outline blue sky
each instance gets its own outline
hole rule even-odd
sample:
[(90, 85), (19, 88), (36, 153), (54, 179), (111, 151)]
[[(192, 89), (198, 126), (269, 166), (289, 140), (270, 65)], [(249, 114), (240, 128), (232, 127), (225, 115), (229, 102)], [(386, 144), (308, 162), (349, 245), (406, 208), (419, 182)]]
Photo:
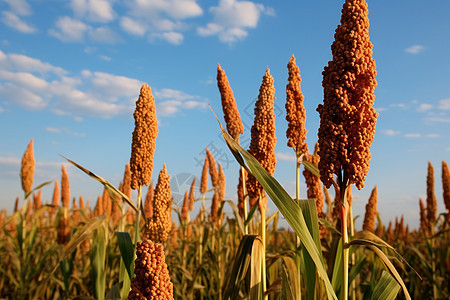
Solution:
[[(317, 137), (319, 122), (316, 106), (322, 102), (321, 72), (330, 59), (334, 32), (339, 22), (343, 1), (272, 1), (136, 0), (130, 1), (108, 0), (0, 0), (0, 206), (11, 210), (16, 196), (22, 196), (19, 177), (20, 159), (30, 139), (34, 139), (36, 164), (35, 185), (48, 180), (60, 179), (61, 153), (117, 185), (121, 180), (125, 165), (129, 160), (131, 139), (134, 123), (132, 114), (142, 83), (149, 84), (156, 99), (159, 128), (155, 158), (154, 178), (164, 162), (173, 179), (174, 194), (178, 200), (195, 176), (200, 177), (205, 147), (209, 147), (223, 166), (227, 177), (227, 199), (235, 199), (238, 166), (220, 136), (217, 123), (209, 109), (209, 103), (221, 118), (220, 96), (215, 82), (217, 62), (225, 70), (234, 92), (245, 128), (244, 140), (248, 140), (254, 103), (266, 68), (270, 68), (275, 81), (276, 97), (277, 154), (278, 160), (275, 175), (290, 193), (294, 192), (295, 162), (293, 150), (286, 146), (285, 90), (289, 57), (294, 54), (300, 69), (307, 113), (307, 141), (312, 149)], [(450, 1), (381, 1), (369, 1), (370, 32), (378, 72), (375, 107), (380, 114), (372, 147), (371, 167), (363, 191), (354, 190), (354, 214), (363, 217), (364, 207), (373, 187), (378, 184), (380, 213), (384, 223), (403, 214), (410, 227), (417, 227), (419, 217), (418, 198), (425, 198), (427, 162), (431, 161), (435, 168), (436, 188), (439, 212), (444, 212), (441, 182), (441, 160), (450, 161), (450, 36)], [(68, 166), (72, 196), (90, 199), (91, 206), (102, 190), (101, 185), (72, 167)], [(43, 188), (44, 202), (50, 202), (53, 185)], [(273, 203), (268, 209), (274, 211)]]

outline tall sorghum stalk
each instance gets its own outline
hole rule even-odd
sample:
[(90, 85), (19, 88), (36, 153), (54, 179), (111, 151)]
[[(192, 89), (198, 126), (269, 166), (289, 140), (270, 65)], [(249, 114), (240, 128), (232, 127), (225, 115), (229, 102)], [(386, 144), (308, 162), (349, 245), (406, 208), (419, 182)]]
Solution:
[[(259, 92), (258, 99), (255, 104), (254, 112), (255, 114), (254, 123), (251, 129), (251, 140), (249, 153), (255, 157), (266, 171), (273, 176), (276, 163), (275, 148), (277, 139), (275, 135), (275, 121), (274, 106), (275, 94), (274, 81), (267, 67)], [(264, 248), (262, 259), (262, 273), (263, 293), (266, 293), (266, 271), (265, 256), (266, 234), (266, 224), (267, 198), (262, 187), (258, 182), (254, 176), (250, 175), (247, 181), (247, 189), (250, 201), (258, 201), (258, 205), (261, 215), (261, 237)], [(267, 294), (263, 297), (267, 300)]]
[(135, 126), (132, 137), (131, 153), (130, 162), (131, 180), (130, 185), (132, 189), (137, 189), (138, 192), (137, 203), (135, 237), (135, 243), (137, 243), (139, 236), (139, 227), (142, 195), (142, 189), (143, 185), (149, 186), (153, 169), (153, 158), (155, 150), (155, 145), (158, 132), (156, 114), (155, 100), (152, 94), (151, 89), (147, 84), (143, 84), (141, 88), (139, 97), (136, 103), (136, 108), (134, 112)]
[[(300, 70), (296, 64), (294, 55), (292, 55), (287, 66), (289, 75), (288, 79), (288, 83), (286, 87), (286, 102), (285, 106), (286, 110), (286, 119), (288, 123), (286, 134), (288, 141), (287, 145), (293, 148), (296, 154), (296, 200), (299, 205), (300, 202), (300, 169), (304, 155), (308, 153), (308, 146), (305, 142), (307, 130), (305, 129), (306, 113), (303, 103), (304, 97), (301, 91), (301, 83)], [(298, 273), (299, 287), (301, 280), (301, 270), (300, 266), (301, 258), (301, 253), (299, 249), (297, 252), (296, 258)], [(301, 242), (299, 237), (297, 237), (297, 248)]]
[(442, 178), (443, 194), (443, 198), (445, 206), (447, 210), (447, 223), (450, 223), (450, 173), (448, 165), (445, 161), (442, 161)]
[[(437, 202), (434, 190), (434, 169), (431, 163), (432, 162), (428, 162), (427, 176), (426, 183), (427, 189), (426, 205), (427, 221), (429, 232), (431, 238), (430, 240), (431, 248), (430, 246), (431, 252), (430, 254), (431, 258), (431, 264), (433, 281), (436, 282), (436, 271), (435, 256), (435, 252), (434, 245), (435, 247), (434, 229), (436, 220), (437, 208)], [(433, 284), (433, 294), (435, 300), (437, 296), (437, 289), (436, 284)]]
[[(208, 179), (209, 161), (208, 156), (206, 155), (202, 171), (200, 183), (200, 191), (202, 199), (202, 207), (199, 215), (201, 224), (204, 224), (205, 218), (206, 220), (205, 211), (206, 210), (205, 203), (205, 198), (207, 190), (208, 183)], [(199, 243), (199, 264), (202, 265), (203, 261), (203, 246), (204, 226), (200, 226)], [(204, 295), (204, 291), (202, 288), (200, 291), (200, 299), (203, 300)], [(204, 277), (201, 277), (201, 281), (202, 279)]]
[[(370, 163), (370, 146), (374, 138), (377, 114), (373, 107), (375, 97), (374, 92), (376, 85), (376, 79), (375, 62), (372, 57), (372, 45), (369, 39), (369, 24), (367, 3), (363, 0), (346, 0), (343, 6), (340, 24), (337, 28), (335, 34), (335, 39), (331, 47), (333, 58), (323, 72), (324, 101), (317, 109), (321, 117), (319, 132), (319, 152), (320, 158), (319, 167), (322, 181), (328, 189), (332, 184), (336, 189), (337, 203), (340, 207), (341, 226), (343, 245), (348, 244), (348, 234), (347, 230), (349, 206), (346, 200), (348, 186), (354, 183), (359, 190), (363, 187)], [(343, 247), (342, 256), (344, 264), (342, 269), (343, 279), (341, 287), (341, 299), (348, 299), (348, 247)], [(337, 181), (333, 178), (337, 175)]]
[[(221, 67), (219, 63), (217, 66), (217, 83), (221, 97), (222, 108), (224, 113), (224, 117), (226, 124), (228, 133), (239, 143), (240, 138), (240, 134), (244, 134), (244, 128), (236, 103), (233, 92), (231, 88), (227, 77), (224, 70)], [(247, 207), (244, 195), (243, 204), (244, 204), (242, 209), (243, 211), (244, 223), (247, 218)], [(240, 170), (240, 175), (244, 183), (246, 179), (244, 169), (241, 165)], [(244, 233), (247, 234), (248, 232), (248, 226), (244, 224)], [(243, 194), (246, 195), (245, 185), (243, 185)]]

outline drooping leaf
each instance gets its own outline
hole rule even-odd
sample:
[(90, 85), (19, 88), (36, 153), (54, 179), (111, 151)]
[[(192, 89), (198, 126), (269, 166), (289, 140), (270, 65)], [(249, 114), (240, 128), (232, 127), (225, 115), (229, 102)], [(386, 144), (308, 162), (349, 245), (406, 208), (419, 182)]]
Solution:
[(240, 146), (223, 128), (218, 120), (223, 136), (230, 150), (240, 164), (242, 166), (257, 179), (263, 188), (286, 219), (292, 228), (300, 238), (302, 242), (315, 264), (319, 274), (325, 284), (328, 293), (333, 299), (337, 299), (336, 295), (333, 289), (324, 266), (322, 259), (322, 253), (318, 251), (314, 241), (309, 231), (303, 215), (301, 209), (284, 189), (260, 164), (254, 157)]
[(137, 212), (138, 210), (137, 208), (131, 200), (124, 194), (118, 189), (106, 180), (78, 164), (71, 160), (61, 155), (62, 157), (75, 166), (91, 177), (95, 179), (101, 183), (107, 189), (108, 193), (112, 193), (118, 195), (131, 207)]

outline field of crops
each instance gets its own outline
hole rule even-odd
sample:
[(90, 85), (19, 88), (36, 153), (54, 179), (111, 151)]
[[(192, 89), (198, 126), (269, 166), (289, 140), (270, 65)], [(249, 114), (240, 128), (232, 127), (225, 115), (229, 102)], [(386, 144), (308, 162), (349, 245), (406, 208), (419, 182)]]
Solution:
[[(288, 146), (296, 153), (296, 195), (289, 195), (273, 176), (276, 165), (273, 78), (268, 67), (264, 74), (256, 103), (249, 150), (242, 149), (239, 142), (243, 127), (230, 84), (221, 66), (217, 65), (217, 84), (221, 97), (224, 119), (218, 119), (217, 129), (221, 131), (229, 149), (241, 166), (236, 190), (238, 201), (234, 202), (225, 197), (227, 181), (221, 165), (206, 147), (203, 172), (192, 181), (190, 189), (186, 190), (182, 207), (174, 206), (168, 169), (152, 170), (158, 131), (155, 102), (150, 85), (142, 85), (134, 114), (135, 128), (132, 136), (130, 162), (125, 168), (122, 182), (117, 187), (96, 174), (66, 157), (69, 163), (104, 186), (104, 191), (92, 205), (72, 196), (65, 166), (61, 165), (61, 179), (36, 184), (34, 180), (35, 162), (32, 139), (23, 155), (20, 173), (23, 195), (17, 198), (14, 212), (8, 213), (4, 208), (0, 213), (0, 299), (450, 299), (450, 172), (446, 162), (442, 160), (442, 180), (435, 180), (433, 164), (429, 163), (423, 179), (427, 182), (426, 200), (418, 199), (419, 230), (410, 230), (401, 215), (387, 224), (382, 224), (377, 207), (377, 186), (373, 189), (367, 204), (362, 228), (355, 228), (352, 210), (352, 188), (362, 189), (370, 164), (370, 147), (373, 141), (378, 113), (373, 109), (376, 71), (368, 31), (368, 11), (365, 1), (346, 1), (332, 47), (333, 58), (323, 72), (324, 101), (317, 109), (321, 118), (317, 145), (306, 145), (305, 114), (299, 69), (293, 55), (287, 64), (286, 113)], [(43, 199), (41, 189), (45, 186), (53, 187), (53, 199)], [(267, 215), (267, 201), (272, 201), (278, 209), (274, 214)], [(306, 183), (308, 199), (300, 199), (300, 184)], [(437, 212), (437, 201), (444, 201), (447, 212)], [(443, 195), (434, 195), (435, 184), (442, 184)], [(277, 224), (282, 217), (290, 226), (284, 229)], [(201, 208), (194, 211), (196, 201)]]

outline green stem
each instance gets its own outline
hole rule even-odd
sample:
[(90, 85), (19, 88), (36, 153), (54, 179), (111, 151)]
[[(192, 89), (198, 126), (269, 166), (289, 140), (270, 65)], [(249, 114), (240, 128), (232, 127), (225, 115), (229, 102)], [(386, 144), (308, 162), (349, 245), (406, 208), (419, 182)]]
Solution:
[(347, 193), (347, 186), (344, 191), (343, 204), (341, 210), (341, 220), (342, 242), (343, 240), (342, 247), (342, 269), (343, 279), (341, 287), (341, 299), (348, 299), (348, 276), (349, 254), (349, 248), (345, 246), (348, 242), (348, 229), (347, 231), (348, 225), (348, 206), (346, 197)]
[(263, 290), (263, 299), (266, 300), (268, 299), (268, 295), (266, 295), (267, 288), (266, 279), (266, 252), (265, 254), (266, 248), (266, 208), (264, 208), (261, 212), (261, 237), (263, 246), (262, 257), (262, 277), (261, 275)]
[(135, 246), (135, 250), (137, 246), (137, 242), (140, 241), (140, 216), (142, 197), (142, 187), (141, 183), (138, 187), (137, 206), (136, 218), (135, 229), (135, 241), (134, 239)]
[[(352, 208), (350, 205), (348, 209), (349, 228), (350, 232), (350, 236), (353, 236), (354, 234), (354, 226), (353, 217)], [(351, 293), (352, 300), (356, 300), (357, 284), (358, 279), (359, 281), (359, 273), (354, 280), (352, 282), (352, 295)], [(351, 258), (351, 262), (352, 266), (354, 266), (356, 261), (356, 252), (353, 252)]]
[(244, 234), (247, 235), (248, 233), (248, 224), (246, 224), (246, 222), (248, 215), (247, 199), (246, 181), (245, 170), (241, 165), (240, 169), (242, 178), (243, 198), (244, 196), (243, 202), (244, 200), (244, 209), (243, 207), (244, 213)]
[[(299, 153), (297, 153), (296, 156), (296, 204), (300, 204), (300, 174), (301, 159), (302, 155)], [(301, 250), (300, 246), (301, 242), (300, 238), (297, 234), (296, 239), (297, 243), (296, 260), (298, 275), (298, 286), (301, 287)], [(300, 293), (300, 295), (298, 295), (298, 299), (301, 299), (301, 289), (299, 289)]]

